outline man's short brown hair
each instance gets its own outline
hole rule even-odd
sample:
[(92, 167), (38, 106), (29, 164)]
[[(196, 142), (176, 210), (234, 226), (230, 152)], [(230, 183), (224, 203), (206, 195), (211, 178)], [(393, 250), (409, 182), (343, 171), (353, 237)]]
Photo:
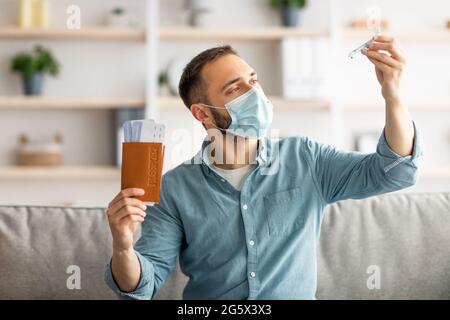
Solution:
[(201, 74), (204, 66), (209, 63), (221, 57), (229, 54), (238, 55), (236, 51), (229, 45), (225, 45), (205, 50), (193, 58), (186, 66), (183, 71), (179, 84), (179, 94), (188, 109), (193, 104), (201, 102), (205, 103), (209, 103), (209, 98), (207, 92), (207, 88)]

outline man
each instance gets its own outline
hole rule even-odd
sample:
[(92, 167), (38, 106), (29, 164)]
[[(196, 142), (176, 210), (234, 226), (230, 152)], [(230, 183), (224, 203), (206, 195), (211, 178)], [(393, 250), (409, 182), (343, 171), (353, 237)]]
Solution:
[[(267, 133), (272, 117), (272, 106), (259, 85), (256, 72), (228, 46), (209, 49), (198, 55), (186, 66), (179, 85), (181, 97), (193, 116), (205, 126), (208, 134), (197, 156), (165, 174), (162, 183), (160, 204), (147, 209), (135, 196), (142, 194), (140, 189), (123, 189), (109, 204), (107, 213), (113, 238), (113, 257), (106, 271), (106, 282), (121, 298), (152, 299), (174, 268), (178, 255), (182, 271), (190, 278), (183, 295), (185, 299), (314, 299), (316, 287), (316, 251), (324, 207), (329, 203), (348, 198), (359, 199), (408, 187), (416, 182), (417, 160), (421, 153), (417, 133), (409, 113), (400, 96), (399, 88), (402, 71), (405, 61), (397, 43), (393, 38), (380, 35), (364, 54), (374, 65), (386, 104), (386, 122), (375, 153), (371, 154), (338, 151), (333, 147), (315, 142), (305, 137), (292, 137), (280, 140), (268, 139)], [(133, 234), (142, 222), (142, 236), (133, 248)]]

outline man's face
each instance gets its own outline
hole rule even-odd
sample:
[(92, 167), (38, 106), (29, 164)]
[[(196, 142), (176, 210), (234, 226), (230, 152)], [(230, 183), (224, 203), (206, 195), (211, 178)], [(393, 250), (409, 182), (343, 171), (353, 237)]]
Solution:
[(231, 122), (231, 118), (224, 106), (224, 105), (238, 97), (254, 87), (259, 86), (256, 71), (241, 58), (235, 55), (229, 54), (218, 59), (206, 65), (202, 71), (202, 76), (207, 87), (210, 105), (221, 108), (222, 109), (215, 109), (204, 107), (202, 109), (206, 115), (202, 122), (207, 129), (213, 127), (211, 123), (220, 128), (228, 128)]

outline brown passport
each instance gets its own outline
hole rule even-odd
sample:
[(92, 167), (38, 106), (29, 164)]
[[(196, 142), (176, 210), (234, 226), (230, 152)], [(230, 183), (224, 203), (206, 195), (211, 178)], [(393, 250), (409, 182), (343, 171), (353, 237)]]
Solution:
[(160, 203), (160, 191), (162, 175), (165, 146), (161, 143), (141, 142), (122, 142), (122, 158), (121, 181), (121, 189), (132, 188), (141, 188), (145, 190), (145, 195), (136, 197), (136, 198), (142, 201), (147, 202)]

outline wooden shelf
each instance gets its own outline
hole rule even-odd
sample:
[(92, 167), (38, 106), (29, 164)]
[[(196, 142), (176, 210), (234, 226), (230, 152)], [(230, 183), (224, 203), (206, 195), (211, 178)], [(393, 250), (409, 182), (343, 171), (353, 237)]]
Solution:
[[(159, 30), (159, 39), (165, 41), (200, 41), (223, 40), (245, 41), (260, 40), (274, 41), (282, 39), (286, 37), (327, 37), (331, 34), (326, 30), (319, 30), (299, 28), (273, 27), (255, 27), (244, 29), (222, 28), (200, 28), (180, 26), (178, 27), (161, 27)], [(78, 30), (71, 30), (64, 28), (34, 29), (27, 29), (11, 26), (0, 27), (0, 39), (35, 39), (58, 40), (119, 41), (129, 41), (146, 42), (146, 33), (144, 29), (138, 28), (116, 28), (104, 26), (92, 27), (84, 27)], [(439, 42), (446, 42), (450, 41), (450, 29), (440, 28), (442, 29), (416, 30), (386, 30), (384, 33), (397, 37), (402, 41)], [(343, 39), (368, 40), (366, 39), (374, 34), (371, 31), (360, 29), (343, 28), (342, 33)]]
[[(398, 38), (400, 42), (401, 41), (426, 42), (450, 42), (450, 29), (441, 28), (439, 29), (417, 30), (386, 30), (382, 33)], [(342, 35), (344, 39), (367, 40), (374, 34), (371, 31), (362, 29), (355, 29), (347, 28), (342, 30)]]
[(34, 29), (26, 29), (15, 27), (0, 27), (0, 39), (36, 39), (59, 40), (88, 40), (123, 41), (145, 41), (146, 37), (145, 29), (123, 28), (101, 27), (84, 27), (78, 30), (72, 30), (64, 28)]
[[(299, 109), (309, 111), (326, 111), (330, 109), (330, 103), (326, 101), (316, 100), (290, 100), (275, 96), (269, 97), (275, 108), (286, 108)], [(158, 104), (161, 109), (179, 108), (184, 106), (181, 98), (175, 97), (160, 97), (158, 100)]]
[(35, 180), (66, 180), (64, 179), (75, 180), (102, 179), (120, 179), (120, 169), (113, 166), (61, 166), (57, 167), (13, 166), (4, 166), (0, 168), (0, 180), (19, 180), (23, 179), (28, 180), (32, 179)]
[[(409, 110), (413, 111), (422, 112), (446, 112), (450, 111), (450, 98), (444, 98), (440, 99), (436, 99), (435, 101), (429, 101), (411, 100), (410, 102), (406, 101), (405, 104)], [(381, 99), (380, 101), (370, 102), (366, 101), (356, 102), (343, 102), (342, 107), (343, 111), (354, 112), (380, 111), (384, 111), (384, 103)]]
[(113, 99), (109, 100), (97, 99), (66, 99), (58, 98), (36, 97), (25, 97), (20, 96), (16, 97), (0, 97), (0, 110), (8, 110), (19, 109), (23, 110), (30, 109), (28, 110), (45, 109), (106, 109), (129, 108), (143, 108), (145, 104), (144, 100), (134, 99)]
[(330, 35), (327, 31), (313, 30), (298, 28), (272, 27), (249, 28), (245, 29), (219, 28), (206, 28), (184, 27), (161, 27), (159, 33), (160, 40), (192, 41), (223, 40), (247, 41), (254, 40), (280, 40), (285, 37), (326, 37)]
[[(200, 41), (215, 40), (235, 40), (239, 41), (258, 40), (279, 40), (285, 37), (326, 37), (330, 34), (326, 31), (310, 30), (298, 28), (268, 27), (241, 29), (219, 28), (198, 28), (179, 26), (181, 27), (163, 27), (159, 29), (159, 38), (162, 40), (174, 40), (189, 41), (196, 40)], [(26, 29), (15, 27), (0, 27), (0, 39), (36, 39), (59, 40), (93, 40), (116, 41), (146, 41), (146, 33), (144, 29), (100, 27), (84, 27), (78, 30), (72, 30), (61, 28), (37, 29)]]

